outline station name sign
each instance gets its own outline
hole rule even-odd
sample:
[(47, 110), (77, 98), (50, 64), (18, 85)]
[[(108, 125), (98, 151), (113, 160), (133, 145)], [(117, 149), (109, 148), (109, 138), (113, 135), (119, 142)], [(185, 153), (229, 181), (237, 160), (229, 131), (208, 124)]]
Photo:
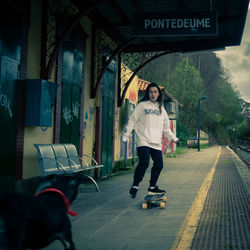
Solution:
[(195, 36), (200, 35), (209, 36), (213, 35), (216, 36), (218, 32), (218, 20), (216, 12), (208, 12), (204, 13), (201, 12), (197, 13), (134, 13), (134, 34), (137, 36)]

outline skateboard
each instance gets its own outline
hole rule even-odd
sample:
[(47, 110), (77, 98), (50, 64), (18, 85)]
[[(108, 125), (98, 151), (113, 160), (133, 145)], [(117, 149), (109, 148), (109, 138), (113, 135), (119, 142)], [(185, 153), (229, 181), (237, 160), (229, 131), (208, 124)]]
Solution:
[(160, 208), (165, 208), (166, 200), (167, 202), (167, 196), (166, 198), (165, 194), (160, 194), (162, 195), (146, 195), (144, 198), (146, 202), (145, 201), (142, 205), (142, 209), (144, 210), (148, 208), (156, 206), (160, 206)]

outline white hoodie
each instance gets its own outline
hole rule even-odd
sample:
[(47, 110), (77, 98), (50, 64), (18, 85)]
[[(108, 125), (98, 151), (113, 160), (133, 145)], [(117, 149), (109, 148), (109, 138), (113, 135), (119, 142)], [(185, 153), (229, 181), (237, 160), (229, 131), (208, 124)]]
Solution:
[(127, 141), (128, 138), (133, 129), (135, 129), (136, 137), (136, 141), (137, 147), (143, 146), (147, 146), (158, 150), (162, 150), (162, 133), (164, 133), (165, 137), (170, 141), (176, 142), (178, 139), (173, 133), (170, 128), (170, 124), (169, 120), (168, 115), (164, 107), (162, 105), (162, 112), (159, 111), (159, 106), (158, 102), (154, 103), (150, 101), (145, 101), (139, 103), (135, 109), (123, 131), (123, 142)]

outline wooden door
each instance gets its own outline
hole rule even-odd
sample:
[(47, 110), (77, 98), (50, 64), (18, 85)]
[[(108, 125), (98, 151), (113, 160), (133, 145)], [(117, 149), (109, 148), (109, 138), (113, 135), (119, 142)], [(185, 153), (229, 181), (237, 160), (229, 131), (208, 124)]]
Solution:
[(114, 138), (113, 133), (114, 120), (113, 122), (114, 102), (114, 89), (115, 73), (111, 68), (107, 69), (104, 75), (103, 82), (103, 86), (102, 119), (102, 163), (104, 166), (102, 169), (102, 176), (106, 176), (112, 173), (113, 150), (113, 143)]
[(82, 74), (83, 56), (81, 51), (74, 48), (74, 44), (70, 42), (65, 42), (63, 49), (63, 69), (62, 92), (61, 128), (60, 141), (62, 143), (73, 143), (79, 150), (80, 136), (80, 106), (81, 102), (82, 80)]
[[(14, 188), (16, 176), (16, 152), (17, 130), (17, 122), (16, 87), (15, 88), (16, 82), (19, 78), (19, 67), (21, 59), (21, 47), (22, 43), (21, 39), (22, 35), (22, 17), (19, 11), (18, 11), (11, 6), (4, 2), (2, 2), (0, 10), (0, 136), (1, 140), (0, 147), (0, 194), (3, 193), (14, 191)], [(11, 17), (11, 21), (6, 20), (6, 13), (8, 13), (8, 17)]]

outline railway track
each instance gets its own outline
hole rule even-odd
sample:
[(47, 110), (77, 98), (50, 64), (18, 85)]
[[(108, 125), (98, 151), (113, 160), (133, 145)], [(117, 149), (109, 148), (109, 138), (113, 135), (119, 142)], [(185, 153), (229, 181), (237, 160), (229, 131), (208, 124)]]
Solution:
[(250, 170), (250, 142), (248, 141), (238, 141), (240, 142), (236, 142), (238, 143), (230, 146), (230, 147), (241, 159), (248, 167)]

